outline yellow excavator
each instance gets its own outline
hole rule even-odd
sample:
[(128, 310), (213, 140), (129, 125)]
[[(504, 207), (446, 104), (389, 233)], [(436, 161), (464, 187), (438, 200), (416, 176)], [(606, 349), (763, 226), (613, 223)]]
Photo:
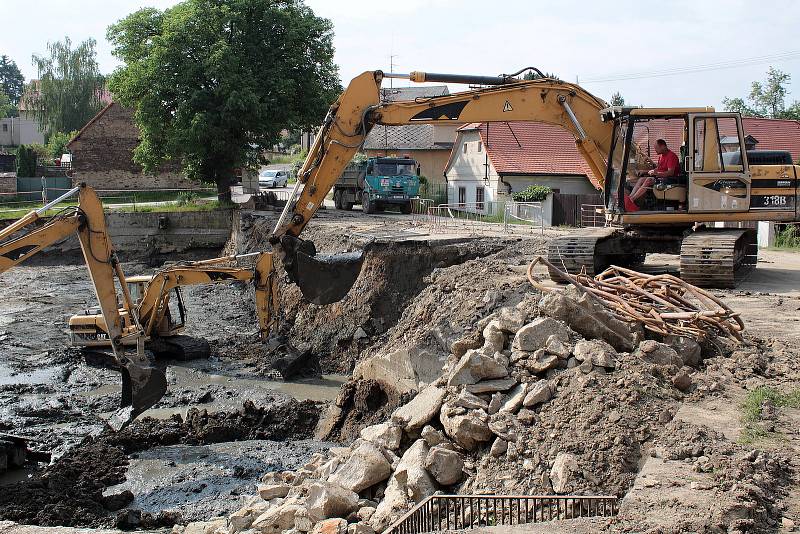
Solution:
[[(651, 108), (611, 107), (579, 86), (543, 76), (540, 70), (530, 67), (510, 75), (484, 76), (424, 73), (396, 74), (370, 70), (354, 78), (330, 109), (302, 167), (293, 194), (270, 238), (291, 277), (312, 300), (327, 292), (332, 298), (346, 293), (345, 285), (330, 285), (335, 272), (341, 282), (348, 282), (358, 270), (359, 254), (337, 259), (340, 269), (329, 259), (312, 263), (314, 246), (298, 237), (374, 125), (394, 125), (512, 121), (538, 121), (562, 127), (573, 135), (578, 149), (602, 184), (607, 227), (581, 231), (553, 240), (549, 246), (549, 261), (571, 272), (599, 272), (612, 263), (627, 265), (642, 261), (647, 253), (680, 254), (680, 276), (695, 285), (710, 287), (732, 287), (756, 265), (756, 236), (752, 228), (712, 228), (712, 223), (740, 224), (755, 221), (798, 222), (798, 166), (790, 164), (749, 164), (740, 114), (715, 112), (712, 108)], [(670, 128), (680, 133), (682, 142), (679, 174), (668, 179), (656, 179), (648, 188), (648, 200), (642, 207), (626, 208), (626, 195), (646, 166), (651, 134)], [(381, 102), (381, 81), (388, 77), (421, 82), (457, 83), (485, 86), (467, 91), (406, 101)], [(538, 74), (538, 79), (524, 80), (517, 77), (527, 70)], [(329, 269), (329, 277), (308, 276), (321, 270), (320, 262)]]
[[(95, 191), (90, 186), (80, 185), (0, 231), (0, 274), (34, 255), (44, 248), (76, 233), (99, 304), (99, 310), (88, 310), (69, 319), (70, 338), (73, 345), (83, 347), (111, 347), (113, 361), (122, 373), (122, 405), (108, 423), (115, 428), (121, 428), (159, 400), (167, 390), (165, 373), (152, 365), (144, 348), (180, 359), (208, 356), (208, 346), (205, 341), (181, 335), (186, 315), (180, 288), (189, 285), (235, 282), (253, 282), (261, 337), (266, 338), (276, 319), (277, 287), (271, 253), (257, 253), (175, 264), (162, 269), (152, 276), (126, 278), (114, 251), (106, 226), (102, 204)], [(64, 208), (56, 215), (46, 220), (41, 227), (29, 228), (49, 210), (77, 194), (79, 198), (78, 205)], [(224, 264), (255, 256), (255, 268), (230, 267)], [(25, 228), (30, 231), (15, 238), (11, 237)], [(121, 304), (115, 284), (115, 277), (120, 289)]]

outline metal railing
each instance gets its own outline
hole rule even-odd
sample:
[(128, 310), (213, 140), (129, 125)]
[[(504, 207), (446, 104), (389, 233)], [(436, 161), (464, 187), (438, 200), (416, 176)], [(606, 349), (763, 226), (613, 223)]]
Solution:
[(550, 495), (509, 496), (487, 495), (433, 495), (423, 500), (384, 531), (383, 534), (419, 534), (472, 528), (484, 526), (516, 525), (577, 518), (610, 517), (617, 514), (619, 505), (617, 496), (572, 496)]
[(580, 220), (581, 227), (603, 227), (606, 225), (605, 212), (605, 208), (603, 205), (587, 204), (582, 204), (580, 208), (581, 219)]
[[(165, 188), (163, 189), (137, 190), (107, 189), (95, 189), (104, 206), (129, 206), (135, 209), (140, 205), (145, 204), (177, 203), (190, 201), (201, 198), (212, 197), (216, 198), (216, 188), (190, 188), (175, 189)], [(65, 188), (47, 187), (37, 191), (10, 193), (0, 193), (0, 212), (9, 211), (29, 211), (37, 208), (69, 190)], [(75, 196), (58, 207), (77, 205), (78, 200)], [(35, 195), (40, 196), (42, 200), (35, 200), (20, 198), (24, 195)]]
[(430, 232), (465, 231), (474, 234), (503, 232), (507, 233), (540, 230), (543, 234), (544, 226), (542, 206), (539, 202), (487, 201), (488, 202), (471, 203), (446, 204), (428, 207), (425, 221), (429, 227)]

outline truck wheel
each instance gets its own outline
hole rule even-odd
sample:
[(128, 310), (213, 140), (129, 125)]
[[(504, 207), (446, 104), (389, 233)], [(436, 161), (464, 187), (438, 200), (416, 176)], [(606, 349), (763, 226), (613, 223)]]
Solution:
[(334, 204), (336, 209), (342, 211), (343, 207), (341, 199), (341, 190), (335, 190), (333, 196)]
[(362, 208), (364, 213), (369, 214), (374, 214), (376, 210), (375, 211), (375, 206), (374, 202), (370, 201), (369, 193), (365, 192), (362, 195)]
[[(348, 211), (352, 211), (354, 204), (353, 202), (349, 202), (344, 200), (342, 200), (342, 205), (344, 210)], [(344, 197), (344, 192), (342, 196)]]
[(412, 206), (410, 202), (401, 205), (401, 213), (407, 215), (412, 213)]

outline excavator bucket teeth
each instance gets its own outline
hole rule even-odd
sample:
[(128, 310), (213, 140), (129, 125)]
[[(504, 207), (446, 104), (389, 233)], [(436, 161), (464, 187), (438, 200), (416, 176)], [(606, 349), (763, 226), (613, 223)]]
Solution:
[(349, 292), (360, 272), (364, 259), (364, 252), (361, 251), (331, 255), (308, 255), (299, 250), (296, 255), (296, 264), (297, 282), (305, 299), (312, 303), (322, 305), (330, 304), (340, 300)]
[(121, 406), (108, 421), (109, 426), (117, 432), (126, 426), (142, 413), (158, 402), (163, 396), (167, 389), (167, 382), (165, 374), (162, 370), (151, 366), (142, 366), (129, 362), (121, 367), (122, 379), (122, 393)]

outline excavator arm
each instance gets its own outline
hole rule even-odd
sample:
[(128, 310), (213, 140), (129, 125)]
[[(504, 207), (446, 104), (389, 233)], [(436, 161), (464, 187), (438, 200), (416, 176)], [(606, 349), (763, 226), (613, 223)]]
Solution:
[(364, 254), (359, 253), (329, 257), (317, 255), (313, 244), (298, 237), (319, 208), (346, 166), (361, 146), (374, 125), (392, 125), (485, 122), (535, 121), (558, 125), (573, 134), (579, 151), (595, 174), (602, 179), (606, 172), (606, 155), (610, 153), (614, 124), (604, 121), (600, 111), (607, 107), (605, 102), (576, 85), (548, 78), (525, 81), (510, 76), (492, 77), (437, 74), (414, 72), (408, 75), (387, 75), (394, 77), (403, 77), (415, 82), (442, 82), (482, 84), (491, 86), (443, 96), (417, 99), (410, 101), (380, 102), (380, 86), (385, 74), (381, 71), (367, 71), (356, 77), (331, 107), (298, 174), (298, 181), (270, 239), (283, 263), (290, 281), (297, 283), (306, 299), (317, 304), (327, 304), (341, 299), (349, 290), (359, 273)]
[[(162, 371), (151, 366), (144, 352), (144, 338), (140, 328), (125, 329), (119, 310), (115, 285), (115, 275), (119, 281), (128, 307), (131, 303), (123, 272), (114, 252), (106, 226), (102, 203), (93, 189), (83, 184), (39, 209), (33, 211), (0, 232), (0, 274), (32, 256), (44, 248), (76, 233), (79, 240), (88, 272), (94, 288), (107, 329), (115, 361), (121, 371), (123, 380), (122, 407), (112, 418), (111, 425), (120, 428), (158, 401), (166, 390), (166, 377)], [(12, 235), (31, 226), (53, 207), (78, 193), (79, 206), (67, 208), (59, 215), (46, 222), (43, 226), (15, 239), (10, 239)], [(126, 353), (123, 346), (123, 338), (133, 336), (137, 348), (136, 353)]]
[[(136, 315), (141, 323), (146, 335), (150, 336), (155, 326), (159, 324), (166, 312), (170, 290), (176, 287), (238, 282), (253, 282), (255, 289), (256, 307), (259, 323), (260, 337), (265, 340), (276, 323), (277, 283), (270, 253), (254, 253), (235, 256), (231, 256), (170, 266), (156, 273), (148, 284), (141, 301), (136, 308)], [(236, 261), (257, 255), (255, 267), (251, 269), (247, 268), (222, 266), (218, 264)]]

